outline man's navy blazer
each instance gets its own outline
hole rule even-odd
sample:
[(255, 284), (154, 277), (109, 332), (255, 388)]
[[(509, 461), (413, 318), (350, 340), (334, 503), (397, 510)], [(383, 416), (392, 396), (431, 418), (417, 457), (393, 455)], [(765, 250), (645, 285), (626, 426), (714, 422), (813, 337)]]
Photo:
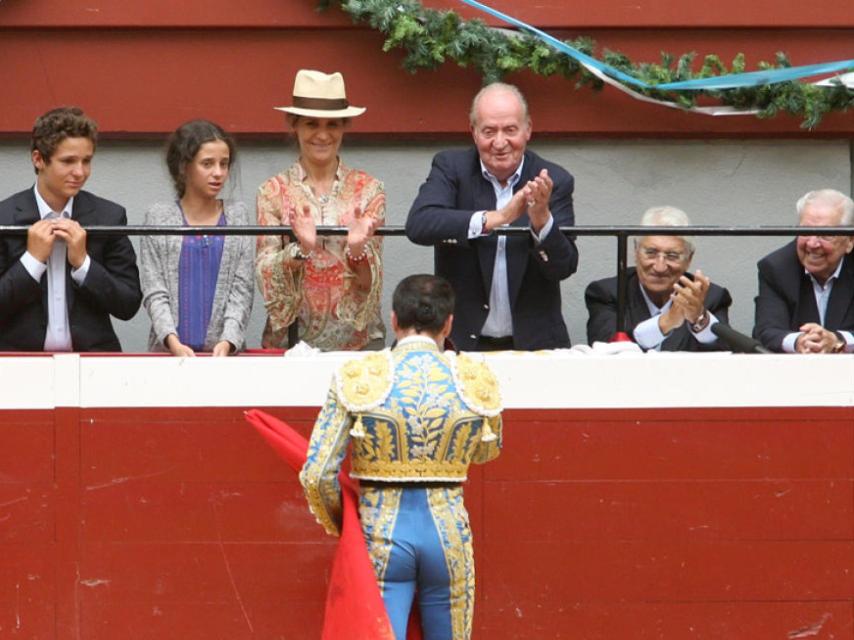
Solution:
[[(805, 323), (820, 323), (820, 318), (811, 279), (807, 274), (797, 255), (796, 241), (793, 241), (768, 255), (758, 262), (759, 291), (755, 301), (755, 322), (753, 336), (771, 351), (781, 352), (783, 339), (789, 334), (797, 331)], [(824, 327), (832, 331), (845, 330), (854, 332), (854, 260), (849, 253), (843, 258), (841, 271), (831, 290), (827, 306)]]
[[(435, 272), (450, 281), (456, 294), (452, 340), (461, 350), (474, 350), (489, 311), (489, 294), (491, 289), (497, 242), (496, 233), (468, 240), (469, 223), (475, 211), (496, 209), (496, 198), (493, 186), (483, 177), (478, 151), (473, 147), (463, 150), (442, 151), (434, 157), (430, 173), (411, 208), (406, 223), (406, 236), (416, 244), (434, 246)], [(513, 190), (520, 190), (543, 169), (547, 169), (554, 185), (549, 205), (554, 222), (549, 233), (539, 245), (529, 233), (508, 237), (506, 247), (508, 282), (515, 349), (526, 350), (567, 347), (571, 344), (561, 310), (560, 282), (576, 271), (579, 254), (573, 240), (560, 232), (558, 228), (574, 225), (572, 198), (574, 178), (562, 168), (526, 150), (520, 179)], [(510, 226), (529, 227), (530, 222), (526, 213)]]
[[(139, 308), (142, 298), (135, 252), (127, 236), (102, 236), (87, 233), (86, 243), (90, 266), (83, 284), (78, 286), (70, 276), (71, 267), (66, 263), (66, 283), (65, 292), (73, 351), (121, 351), (121, 346), (111, 324), (110, 315), (126, 321), (132, 318)], [(26, 251), (27, 235), (0, 236), (0, 351), (43, 351), (48, 321), (47, 288), (47, 273), (36, 282), (19, 260)], [(74, 198), (71, 217), (85, 227), (93, 225), (115, 226), (127, 224), (125, 209), (120, 206), (82, 190)], [(33, 189), (29, 188), (0, 202), (0, 225), (31, 225), (40, 219)]]

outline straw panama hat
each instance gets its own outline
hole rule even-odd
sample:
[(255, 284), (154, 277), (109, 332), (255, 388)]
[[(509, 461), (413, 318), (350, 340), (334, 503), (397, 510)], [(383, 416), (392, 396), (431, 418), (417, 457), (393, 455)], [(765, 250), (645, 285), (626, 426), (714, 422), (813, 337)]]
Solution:
[(295, 79), (291, 106), (273, 107), (275, 109), (299, 116), (329, 118), (346, 118), (358, 116), (365, 112), (367, 108), (351, 106), (346, 97), (344, 79), (340, 72), (329, 74), (313, 70), (300, 69), (297, 73)]

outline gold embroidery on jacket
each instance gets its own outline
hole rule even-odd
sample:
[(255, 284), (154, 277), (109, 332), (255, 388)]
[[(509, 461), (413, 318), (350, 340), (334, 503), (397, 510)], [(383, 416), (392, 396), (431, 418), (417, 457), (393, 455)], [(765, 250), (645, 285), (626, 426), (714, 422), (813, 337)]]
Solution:
[(342, 365), (336, 378), (340, 397), (349, 412), (358, 413), (370, 410), (384, 401), (391, 390), (393, 381), (391, 373), (392, 365), (392, 359), (390, 350), (386, 350), (370, 354), (360, 359), (350, 360)]
[[(500, 401), (495, 378), (486, 365), (464, 356), (453, 358), (421, 343), (410, 343), (389, 352), (378, 353), (346, 364), (339, 373), (338, 386), (350, 413), (357, 412), (360, 426), (354, 445), (351, 475), (356, 478), (376, 480), (464, 481), (469, 463), (495, 457), (502, 443), (482, 441), (486, 416), (499, 415)], [(478, 395), (479, 403), (467, 398), (460, 389), (464, 384), (468, 394)], [(500, 433), (500, 417), (489, 421)]]
[(368, 550), (379, 585), (381, 592), (384, 588), (384, 578), (387, 570), (392, 548), (392, 535), (399, 511), (402, 489), (398, 488), (384, 488), (362, 487), (360, 493), (360, 502), (359, 506), (360, 518)]
[(472, 536), (467, 512), (464, 505), (462, 487), (446, 489), (431, 488), (427, 490), (428, 503), (444, 553), (449, 576), (451, 624), (454, 638), (471, 638), (475, 590), (475, 580)]

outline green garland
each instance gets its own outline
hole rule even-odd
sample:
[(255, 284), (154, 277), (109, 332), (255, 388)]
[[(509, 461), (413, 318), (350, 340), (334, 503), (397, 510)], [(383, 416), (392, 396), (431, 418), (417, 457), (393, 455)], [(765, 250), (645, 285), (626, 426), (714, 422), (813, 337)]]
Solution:
[[(442, 11), (426, 8), (417, 0), (319, 0), (318, 9), (322, 11), (336, 4), (353, 18), (354, 23), (366, 23), (386, 36), (383, 51), (399, 48), (405, 51), (403, 66), (412, 73), (420, 69), (435, 69), (450, 59), (461, 66), (477, 68), (486, 83), (499, 80), (509, 73), (525, 69), (544, 76), (561, 75), (576, 82), (576, 88), (587, 86), (600, 90), (603, 83), (571, 58), (558, 52), (530, 34), (495, 30), (478, 19), (464, 20), (453, 11)], [(825, 114), (854, 107), (854, 91), (844, 86), (818, 87), (808, 83), (787, 82), (778, 84), (728, 90), (672, 92), (645, 90), (638, 91), (653, 98), (673, 101), (687, 108), (695, 106), (700, 96), (708, 96), (725, 105), (740, 109), (756, 109), (758, 118), (771, 118), (782, 112), (803, 117), (802, 127), (811, 129), (817, 126)], [(706, 55), (699, 72), (692, 71), (696, 53), (686, 53), (677, 58), (662, 52), (660, 63), (634, 63), (627, 56), (605, 49), (601, 57), (602, 61), (651, 84), (658, 84), (746, 71), (744, 54), (738, 54), (728, 69), (717, 55)], [(594, 56), (598, 45), (590, 38), (582, 37), (566, 42), (589, 55)], [(757, 69), (782, 68), (792, 66), (784, 53), (778, 53), (774, 63), (759, 62)]]

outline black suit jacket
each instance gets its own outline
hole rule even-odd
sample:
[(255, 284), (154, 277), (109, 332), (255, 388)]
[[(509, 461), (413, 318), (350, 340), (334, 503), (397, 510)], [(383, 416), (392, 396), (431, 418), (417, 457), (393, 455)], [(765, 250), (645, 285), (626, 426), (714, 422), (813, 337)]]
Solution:
[[(799, 331), (800, 326), (807, 322), (819, 323), (820, 319), (811, 280), (798, 259), (795, 240), (768, 255), (758, 262), (759, 293), (755, 300), (755, 322), (753, 334), (766, 348), (781, 353), (783, 339), (790, 333)], [(835, 331), (840, 330), (854, 331), (854, 260), (850, 254), (844, 257), (838, 280), (834, 282), (827, 306), (824, 328)]]
[[(71, 266), (66, 264), (66, 298), (73, 351), (121, 351), (121, 345), (112, 327), (110, 315), (125, 320), (132, 318), (140, 306), (142, 297), (134, 249), (126, 236), (112, 237), (87, 235), (87, 244), (90, 266), (83, 284), (78, 286), (70, 276)], [(0, 236), (0, 351), (43, 351), (47, 327), (47, 273), (37, 283), (19, 260), (26, 251), (27, 236)], [(93, 225), (127, 225), (125, 208), (82, 190), (73, 199), (72, 218), (85, 227)], [(31, 187), (0, 202), (0, 225), (30, 225), (40, 219), (34, 193)]]
[[(592, 282), (585, 291), (585, 301), (588, 311), (587, 335), (589, 345), (596, 341), (608, 342), (617, 330), (617, 277)], [(641, 287), (635, 267), (628, 270), (626, 321), (629, 335), (634, 339), (633, 331), (636, 326), (651, 317), (649, 309), (641, 291)], [(661, 351), (713, 351), (726, 349), (719, 341), (709, 344), (700, 343), (694, 337), (687, 324), (683, 324), (666, 337), (661, 346)], [(705, 306), (721, 322), (728, 323), (728, 310), (733, 301), (728, 290), (712, 283), (706, 295)], [(687, 273), (688, 278), (693, 279), (693, 274)]]
[[(489, 311), (488, 307), (498, 236), (494, 234), (468, 240), (469, 221), (475, 211), (496, 209), (496, 199), (493, 187), (483, 176), (477, 149), (472, 149), (444, 151), (434, 157), (430, 173), (410, 210), (406, 224), (406, 236), (417, 244), (435, 246), (435, 272), (449, 280), (457, 294), (451, 338), (459, 349), (474, 350)], [(526, 151), (521, 178), (515, 188), (516, 192), (545, 168), (555, 183), (549, 205), (554, 221), (553, 228), (541, 244), (537, 244), (531, 235), (508, 237), (506, 255), (515, 349), (529, 350), (570, 346), (570, 342), (561, 308), (560, 282), (576, 271), (579, 255), (573, 240), (561, 234), (557, 228), (574, 224), (572, 197), (574, 182), (572, 176), (562, 168), (541, 158), (531, 151)], [(512, 226), (528, 227), (530, 222), (525, 213)]]

